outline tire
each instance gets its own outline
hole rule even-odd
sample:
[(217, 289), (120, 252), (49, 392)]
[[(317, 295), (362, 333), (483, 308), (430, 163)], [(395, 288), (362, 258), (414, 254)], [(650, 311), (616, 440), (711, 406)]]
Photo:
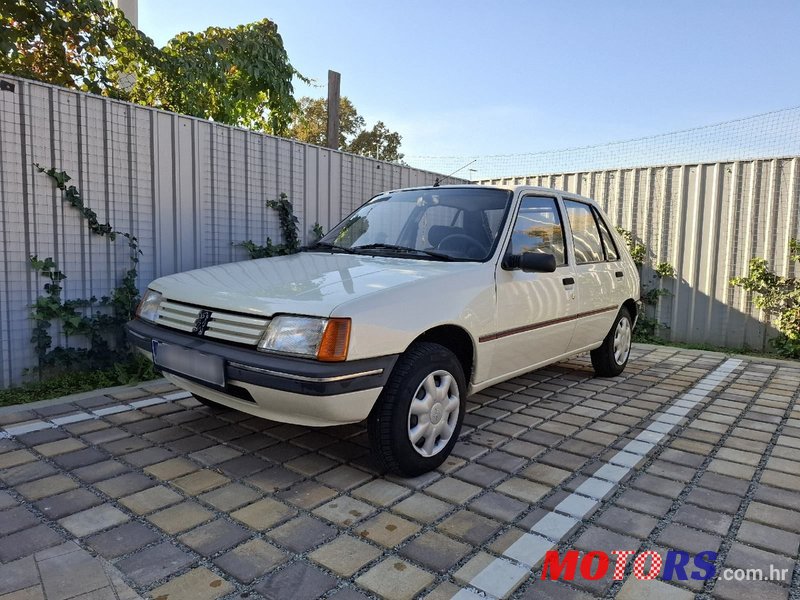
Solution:
[[(435, 343), (419, 342), (413, 344), (401, 355), (368, 418), (368, 433), (374, 456), (381, 467), (387, 471), (411, 477), (433, 470), (447, 458), (458, 439), (466, 407), (466, 386), (464, 373), (459, 360), (448, 348)], [(411, 436), (418, 436), (415, 445)]]
[(603, 377), (612, 377), (621, 374), (624, 370), (629, 358), (632, 338), (632, 320), (629, 309), (622, 307), (619, 312), (609, 332), (600, 347), (591, 351), (591, 360), (596, 376)]

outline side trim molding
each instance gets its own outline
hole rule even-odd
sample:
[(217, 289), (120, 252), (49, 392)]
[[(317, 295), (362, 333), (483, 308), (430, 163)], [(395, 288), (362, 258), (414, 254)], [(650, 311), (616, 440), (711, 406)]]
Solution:
[(479, 337), (479, 343), (493, 341), (505, 337), (534, 330), (569, 321), (607, 312), (620, 310), (618, 306), (611, 306), (565, 317), (549, 320), (534, 324), (514, 328)]

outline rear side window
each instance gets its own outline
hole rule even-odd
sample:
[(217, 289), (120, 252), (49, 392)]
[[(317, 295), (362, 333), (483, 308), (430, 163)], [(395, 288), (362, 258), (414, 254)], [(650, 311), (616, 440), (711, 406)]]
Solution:
[(597, 210), (593, 208), (593, 211), (598, 224), (605, 253), (606, 260), (611, 261), (619, 260), (620, 257), (612, 236), (607, 225)]
[(604, 253), (599, 230), (590, 206), (584, 203), (565, 199), (565, 205), (572, 233), (576, 264), (583, 264), (604, 261)]
[(566, 264), (566, 260), (564, 234), (560, 216), (554, 198), (526, 196), (522, 199), (513, 230), (509, 248), (512, 254), (521, 254), (525, 252), (547, 253), (555, 256), (556, 264), (560, 266)]

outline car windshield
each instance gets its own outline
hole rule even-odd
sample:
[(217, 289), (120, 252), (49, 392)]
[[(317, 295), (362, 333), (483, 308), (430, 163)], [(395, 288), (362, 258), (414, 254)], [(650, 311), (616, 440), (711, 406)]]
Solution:
[(460, 188), (432, 188), (392, 192), (373, 198), (336, 226), (310, 249), (318, 250), (390, 255), (435, 260), (486, 261), (493, 255), (512, 195), (510, 191), (476, 186)]

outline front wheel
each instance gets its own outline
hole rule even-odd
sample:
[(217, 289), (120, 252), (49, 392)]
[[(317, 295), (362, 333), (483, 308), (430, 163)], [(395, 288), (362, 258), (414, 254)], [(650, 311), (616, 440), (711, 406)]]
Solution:
[(632, 322), (629, 310), (623, 306), (619, 312), (611, 329), (600, 347), (591, 352), (591, 360), (596, 375), (602, 377), (611, 377), (621, 374), (624, 370), (629, 358), (632, 339)]
[(379, 464), (388, 471), (407, 476), (416, 476), (436, 468), (447, 458), (458, 438), (465, 411), (466, 385), (462, 367), (456, 356), (448, 349), (436, 343), (420, 342), (412, 345), (399, 359), (368, 419), (368, 432), (372, 448)]

